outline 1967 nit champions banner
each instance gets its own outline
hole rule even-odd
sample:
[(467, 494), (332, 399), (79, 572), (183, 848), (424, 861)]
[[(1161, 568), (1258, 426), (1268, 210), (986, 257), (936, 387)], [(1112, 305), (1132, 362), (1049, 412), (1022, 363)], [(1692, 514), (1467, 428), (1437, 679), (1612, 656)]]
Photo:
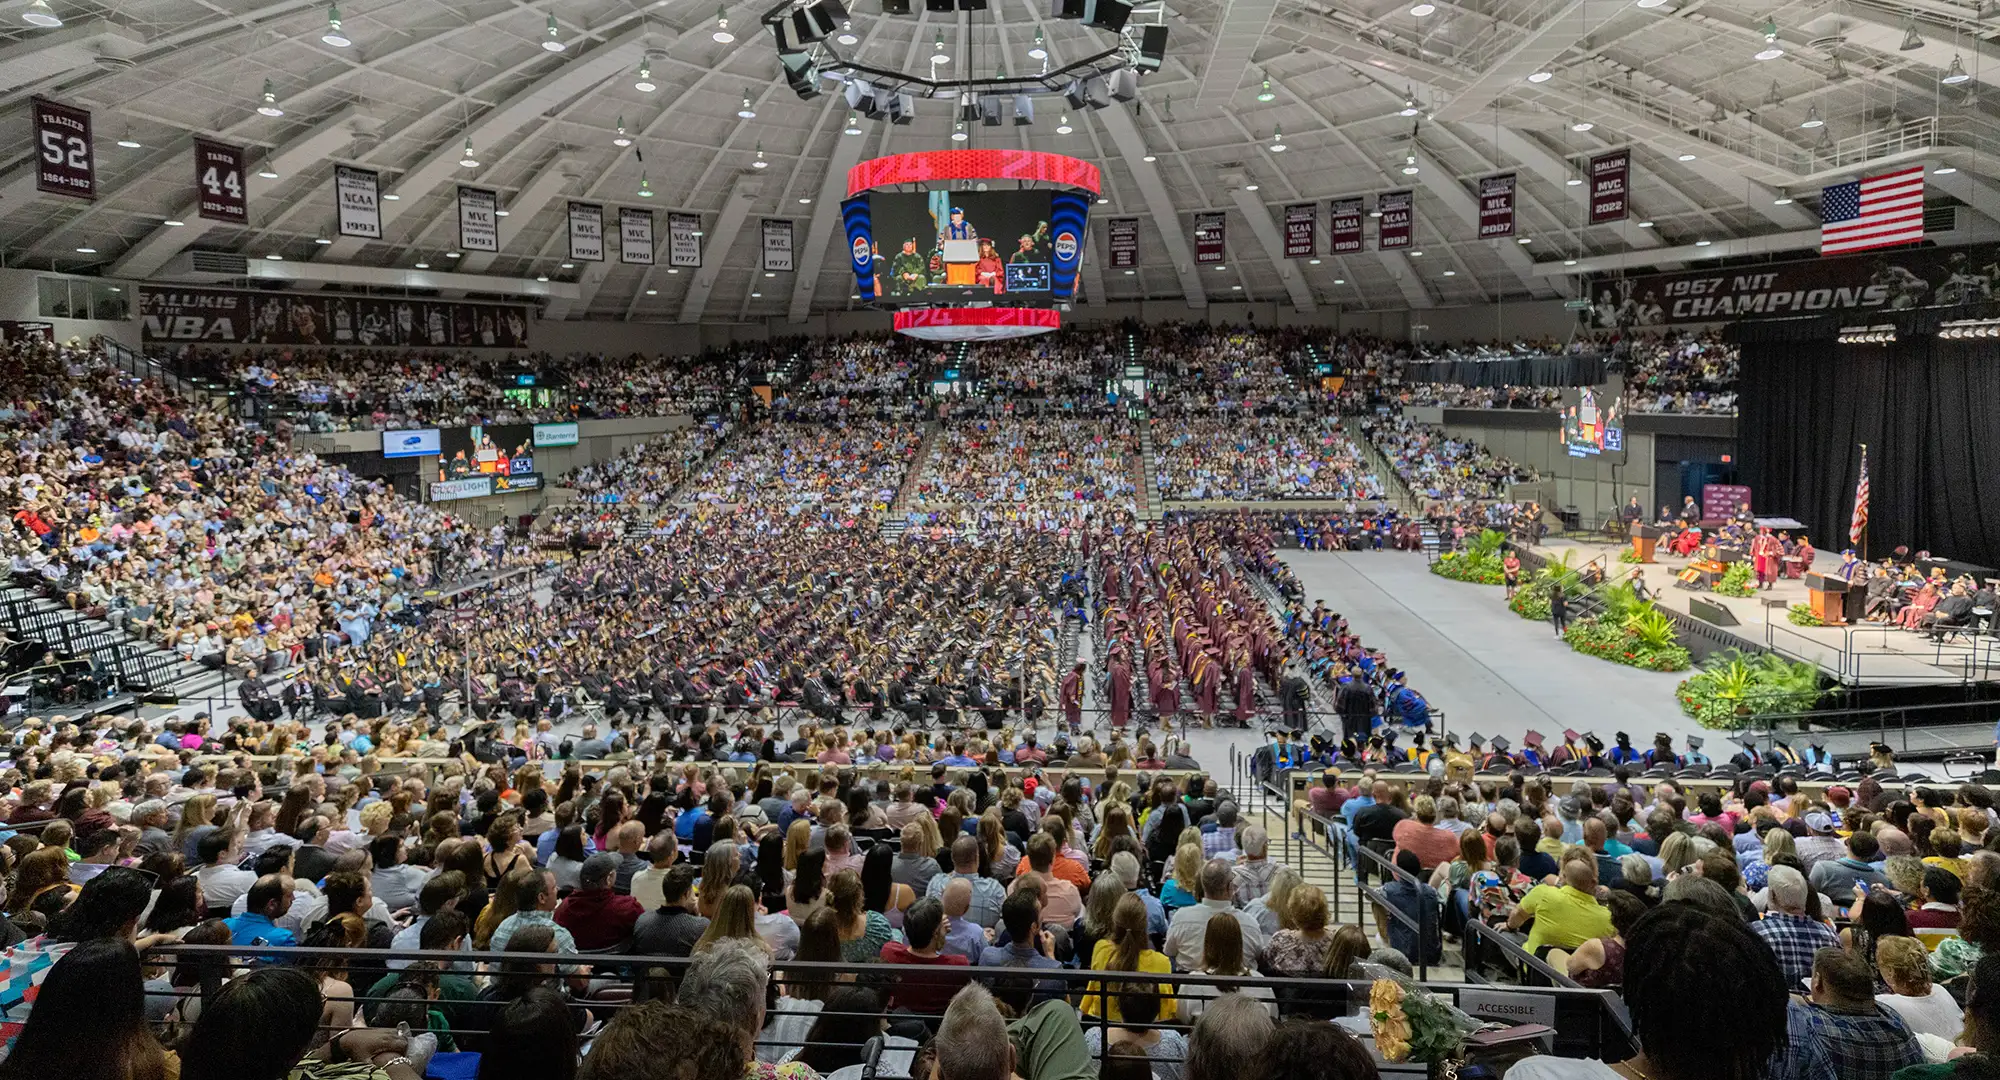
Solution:
[(1987, 244), (1950, 248), (1921, 248), (1728, 269), (1721, 268), (1598, 280), (1591, 285), (1590, 323), (1597, 328), (1656, 325), (1839, 313), (1865, 313), (1972, 304), (2000, 298), (2000, 245)]

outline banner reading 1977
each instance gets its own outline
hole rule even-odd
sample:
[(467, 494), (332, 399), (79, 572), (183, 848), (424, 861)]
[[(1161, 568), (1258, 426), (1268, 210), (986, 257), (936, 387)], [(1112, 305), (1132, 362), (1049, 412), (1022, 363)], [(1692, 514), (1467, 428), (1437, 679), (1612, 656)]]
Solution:
[(1309, 258), (1316, 253), (1317, 203), (1288, 204), (1285, 209), (1283, 242), (1284, 246), (1284, 257), (1288, 259)]

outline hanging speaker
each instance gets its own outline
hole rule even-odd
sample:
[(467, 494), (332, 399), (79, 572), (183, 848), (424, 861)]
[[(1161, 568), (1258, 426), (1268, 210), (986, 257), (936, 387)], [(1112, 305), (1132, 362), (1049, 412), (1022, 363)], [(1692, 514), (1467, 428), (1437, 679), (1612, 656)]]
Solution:
[(1137, 67), (1148, 71), (1159, 70), (1162, 65), (1168, 36), (1168, 27), (1164, 25), (1146, 25), (1142, 29)]
[(1051, 0), (1051, 18), (1062, 19), (1080, 19), (1084, 17), (1087, 4), (1087, 0)]
[(1085, 24), (1101, 29), (1114, 32), (1121, 31), (1125, 26), (1132, 12), (1132, 5), (1121, 0), (1086, 0)]
[(881, 0), (881, 10), (884, 15), (911, 15), (911, 5), (910, 0)]

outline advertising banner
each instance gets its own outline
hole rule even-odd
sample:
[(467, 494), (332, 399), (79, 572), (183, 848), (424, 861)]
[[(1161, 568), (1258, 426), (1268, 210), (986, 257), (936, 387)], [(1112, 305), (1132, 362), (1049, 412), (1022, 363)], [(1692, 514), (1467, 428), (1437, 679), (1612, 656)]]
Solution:
[(793, 252), (793, 222), (789, 220), (765, 218), (762, 222), (762, 270), (769, 272), (790, 272), (794, 269)]
[(245, 153), (243, 148), (196, 137), (194, 141), (195, 174), (199, 217), (239, 225), (248, 221), (244, 165)]
[(570, 257), (572, 261), (587, 261), (600, 262), (605, 260), (604, 244), (603, 209), (601, 205), (572, 202), (568, 204), (568, 224)]
[(1107, 221), (1110, 264), (1113, 269), (1132, 269), (1138, 266), (1138, 236), (1139, 220), (1135, 218), (1112, 218)]
[(555, 447), (576, 445), (579, 440), (579, 425), (573, 421), (564, 423), (546, 423), (533, 425), (532, 442), (535, 447)]
[(1628, 198), (1628, 186), (1630, 163), (1630, 150), (1620, 150), (1590, 158), (1588, 180), (1590, 195), (1589, 224), (1597, 225), (1626, 219), (1629, 211)]
[(701, 249), (701, 220), (698, 214), (676, 212), (668, 214), (669, 234), (669, 252), (668, 265), (676, 267), (698, 267), (702, 266)]
[(30, 104), (34, 146), (37, 156), (36, 186), (38, 191), (91, 200), (96, 194), (91, 114), (86, 110), (35, 97)]
[(142, 340), (146, 343), (407, 347), (523, 348), (527, 343), (527, 310), (519, 306), (489, 303), (316, 293), (276, 293), (165, 285), (141, 285), (139, 292)]
[(382, 235), (379, 189), (379, 175), (373, 171), (338, 164), (335, 168), (335, 192), (338, 211), (337, 226), (340, 235), (365, 239), (381, 239)]
[(1220, 212), (1196, 213), (1193, 232), (1194, 260), (1197, 265), (1223, 264), (1226, 259), (1226, 215)]
[(1378, 228), (1378, 250), (1408, 249), (1413, 244), (1413, 191), (1405, 190), (1382, 193), (1377, 200), (1380, 213)]
[(1336, 255), (1363, 252), (1365, 245), (1364, 236), (1365, 202), (1361, 196), (1331, 200), (1329, 210), (1331, 253)]
[(650, 210), (634, 208), (619, 208), (620, 239), (620, 262), (629, 265), (650, 265), (654, 264), (653, 215)]
[(1590, 285), (1590, 323), (1597, 329), (1848, 313), (1860, 320), (1877, 313), (1918, 308), (1945, 308), (1986, 302), (2000, 296), (2000, 244), (1984, 244), (1947, 248), (1915, 248), (1730, 269), (1715, 268), (1597, 280)]
[(1298, 203), (1285, 206), (1283, 242), (1284, 246), (1284, 257), (1288, 259), (1309, 258), (1316, 254), (1317, 228), (1317, 203)]
[(463, 250), (491, 253), (497, 253), (500, 249), (497, 212), (499, 208), (498, 192), (461, 185), (458, 190), (459, 230), (460, 246)]
[(1515, 231), (1515, 213), (1516, 173), (1508, 173), (1484, 177), (1479, 180), (1479, 208), (1478, 229), (1480, 239), (1496, 239), (1512, 237)]
[(430, 501), (437, 502), (493, 495), (494, 487), (493, 477), (480, 476), (455, 480), (435, 481), (429, 485)]
[(407, 429), (403, 430), (385, 430), (381, 432), (382, 453), (385, 458), (394, 458), (438, 455), (441, 451), (441, 429)]

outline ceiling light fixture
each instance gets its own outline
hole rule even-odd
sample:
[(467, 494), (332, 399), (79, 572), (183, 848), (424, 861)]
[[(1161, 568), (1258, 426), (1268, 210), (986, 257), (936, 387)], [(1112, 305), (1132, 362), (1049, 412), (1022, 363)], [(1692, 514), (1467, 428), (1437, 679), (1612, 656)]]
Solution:
[(930, 60), (932, 65), (950, 63), (950, 56), (946, 50), (943, 32), (940, 30), (935, 38), (933, 55)]
[(1412, 257), (1422, 257), (1424, 253), (1422, 250), (1414, 250), (1410, 253)]
[(1784, 100), (1778, 82), (1774, 79), (1764, 101), (1765, 105), (1771, 107), (1783, 106)]
[(1308, 260), (1309, 265), (1321, 265), (1322, 260), (1318, 258), (1313, 258)]
[(1274, 124), (1272, 140), (1270, 146), (1271, 153), (1281, 153), (1286, 151), (1288, 147), (1283, 140), (1281, 130)]
[(1416, 175), (1420, 171), (1415, 154), (1406, 155), (1406, 160), (1401, 170), (1404, 175)]
[(458, 259), (462, 257), (462, 253), (456, 251), (446, 252), (446, 258), (451, 259)]
[(809, 196), (800, 196), (798, 200), (799, 204), (804, 205), (810, 205), (813, 199)]
[(264, 256), (264, 258), (269, 261), (284, 261), (284, 255), (277, 253), (269, 253)]
[(495, 217), (505, 217), (510, 216), (510, 211), (503, 208), (495, 210)]
[(326, 237), (323, 232), (315, 236), (314, 243), (318, 246), (330, 246), (333, 242), (330, 238)]
[(1586, 120), (1580, 120), (1572, 123), (1570, 130), (1577, 133), (1588, 132), (1594, 128), (1594, 123)]
[(657, 289), (650, 288), (645, 291), (646, 296), (655, 296), (659, 293)]
[(652, 81), (651, 74), (650, 59), (644, 59), (641, 63), (637, 80), (634, 85), (635, 89), (643, 93), (651, 93), (657, 90), (657, 84)]
[(858, 115), (851, 112), (844, 129), (844, 134), (851, 136), (858, 136), (863, 134), (863, 130), (860, 126), (858, 120)]
[(1819, 139), (1813, 144), (1816, 152), (1832, 152), (1836, 147), (1829, 128), (1821, 128)]
[(1146, 163), (1155, 163), (1157, 160), (1157, 156), (1153, 154), (1150, 153), (1143, 155), (1141, 160)]
[(560, 264), (560, 268), (566, 270), (574, 268), (574, 262), (564, 262)]
[(769, 163), (766, 159), (765, 154), (761, 147), (761, 142), (756, 147), (756, 155), (752, 163), (752, 167), (758, 169), (763, 169), (768, 168)]
[(622, 115), (617, 120), (613, 142), (615, 146), (624, 147), (632, 145), (632, 140), (629, 136)]
[(1666, 0), (1637, 0), (1636, 6), (1643, 9), (1651, 9), (1663, 6)]
[(1275, 94), (1270, 80), (1267, 78), (1262, 81), (1261, 88), (1255, 99), (1260, 102), (1269, 102), (1275, 99)]
[(46, 0), (34, 0), (22, 13), (21, 20), (28, 25), (40, 28), (57, 28), (63, 25), (63, 21), (54, 12)]
[(1649, 229), (1654, 227), (1654, 223), (1650, 220), (1644, 220), (1639, 222), (1638, 222), (1636, 227)]
[(329, 5), (327, 23), (328, 28), (320, 40), (331, 47), (344, 48), (351, 46), (353, 41), (342, 31), (342, 20), (337, 5)]
[(1428, 2), (1420, 2), (1409, 8), (1409, 13), (1414, 17), (1421, 18), (1426, 17), (1432, 14), (1436, 11), (1436, 6)]
[(184, 226), (185, 222), (179, 219), (167, 218), (169, 219), (163, 219), (162, 224), (168, 227), (179, 227)]
[(645, 198), (652, 198), (654, 194), (646, 174), (642, 171), (637, 193), (638, 197)]
[(1899, 51), (1914, 51), (1922, 49), (1925, 43), (1918, 33), (1913, 20), (1907, 20), (1906, 25), (1906, 31), (1904, 39), (1899, 46)]
[(418, 261), (413, 264), (415, 269), (426, 270), (430, 268), (430, 264), (427, 261), (420, 258)]
[(964, 121), (961, 120), (956, 122), (950, 139), (955, 142), (962, 142), (967, 141), (969, 137)]
[(1044, 38), (1042, 32), (1038, 30), (1034, 39), (1034, 43), (1027, 52), (1029, 58), (1039, 60), (1046, 59), (1048, 55), (1044, 45)]
[(127, 125), (124, 134), (117, 140), (116, 145), (122, 148), (131, 149), (137, 149), (142, 148), (142, 144), (131, 136), (129, 125)]
[(539, 282), (545, 283), (550, 280), (548, 276), (544, 274), (537, 276), (536, 280)]
[(1941, 78), (1941, 82), (1948, 85), (1957, 85), (1969, 81), (1971, 77), (1964, 69), (1960, 55), (1955, 54), (1945, 75)]
[(1135, 269), (1126, 269), (1123, 273), (1127, 276), (1135, 276), (1137, 272)]
[(860, 38), (853, 32), (851, 21), (843, 19), (841, 31), (835, 39), (839, 44), (849, 46), (858, 45)]
[(722, 5), (718, 5), (716, 27), (711, 36), (715, 42), (727, 44), (735, 41), (735, 35), (730, 32), (726, 11)]
[(1399, 110), (1399, 115), (1406, 117), (1416, 116), (1419, 111), (1419, 107), (1413, 92), (1406, 89), (1406, 96), (1401, 110)]
[(80, 246), (75, 249), (78, 254), (95, 254), (97, 250), (93, 247), (87, 246)]
[(1768, 17), (1761, 30), (1765, 44), (1764, 48), (1754, 55), (1754, 59), (1761, 61), (1768, 61), (1784, 55), (1785, 51), (1783, 47), (1778, 44), (1778, 28), (1774, 18)]
[(1572, 172), (1566, 180), (1566, 186), (1581, 186), (1583, 182), (1581, 177)]
[[(400, 201), (402, 197), (399, 193), (390, 192), (382, 195), (383, 201)], [(271, 173), (268, 178), (275, 178), (275, 173)]]
[(1442, 276), (1447, 277), (1451, 277), (1457, 275), (1455, 270), (1448, 269), (1443, 272)]
[(561, 31), (555, 16), (551, 12), (546, 21), (545, 37), (540, 46), (546, 51), (553, 53), (560, 53), (566, 50), (567, 46), (561, 39)]
[(267, 78), (263, 83), (259, 104), (256, 109), (259, 114), (269, 117), (280, 117), (284, 116), (284, 110), (278, 106), (273, 81)]
[(1677, 155), (1676, 161), (1685, 162), (1696, 160), (1696, 155), (1690, 152), (1685, 152)]
[(1345, 285), (1346, 283), (1345, 278), (1336, 278), (1333, 283), (1336, 285)]
[(477, 168), (480, 164), (475, 155), (473, 144), (468, 134), (463, 147), (463, 155), (458, 164), (465, 168)]
[(1069, 122), (1067, 115), (1063, 114), (1060, 118), (1056, 130), (1057, 134), (1062, 135), (1070, 134), (1073, 130)]
[(1097, 205), (1108, 205), (1111, 201), (1108, 196), (1100, 195), (1096, 200)]
[(1574, 258), (1567, 258), (1563, 260), (1563, 266), (1573, 266), (1577, 265), (1578, 260)]
[(1260, 190), (1260, 185), (1253, 183), (1247, 183), (1244, 188), (1245, 191), (1254, 192)]
[(1699, 239), (1694, 242), (1694, 246), (1701, 247), (1711, 246), (1712, 241), (1705, 239)]
[(740, 107), (737, 114), (740, 119), (754, 119), (757, 115), (750, 96), (746, 92), (742, 99)]
[(1713, 124), (1719, 124), (1727, 122), (1729, 118), (1728, 113), (1723, 104), (1718, 101), (1709, 117), (1709, 122)]
[(1789, 205), (1793, 203), (1794, 199), (1788, 196), (1780, 196), (1774, 200), (1774, 205)]
[(1940, 165), (1931, 171), (1933, 175), (1947, 175), (1956, 173), (1958, 170), (1955, 166), (1947, 165)]
[(1552, 71), (1544, 69), (1534, 72), (1527, 76), (1527, 81), (1536, 84), (1544, 83), (1551, 80), (1554, 76)]
[[(279, 175), (273, 167), (267, 163), (261, 166), (257, 174), (261, 179), (273, 180), (278, 179)], [(385, 198), (393, 201), (400, 198), (400, 196), (394, 195), (386, 195)]]
[(1523, 245), (1531, 244), (1534, 240), (1529, 237), (1517, 237), (1517, 243)]
[(1810, 107), (1807, 117), (1798, 125), (1802, 129), (1816, 129), (1824, 126), (1824, 121), (1818, 112), (1816, 105)]

